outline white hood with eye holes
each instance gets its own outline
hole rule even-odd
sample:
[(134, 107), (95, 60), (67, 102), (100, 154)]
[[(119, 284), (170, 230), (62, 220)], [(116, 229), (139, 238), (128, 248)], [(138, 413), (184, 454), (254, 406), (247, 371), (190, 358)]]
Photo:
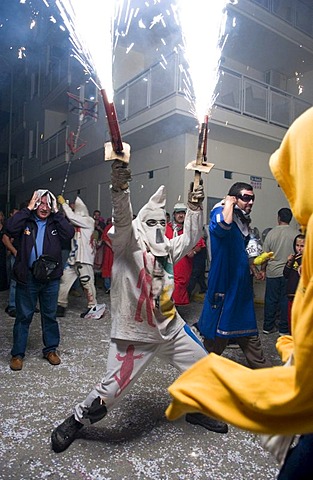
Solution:
[[(161, 257), (168, 255), (169, 251), (170, 243), (165, 234), (165, 227), (161, 226), (159, 222), (162, 220), (166, 221), (166, 211), (165, 213), (166, 196), (165, 187), (161, 186), (151, 197), (148, 202), (139, 212), (133, 223), (137, 230), (141, 239), (147, 247), (147, 249), (153, 253), (153, 255)], [(154, 220), (158, 221), (157, 226), (150, 227), (146, 224), (147, 220)]]

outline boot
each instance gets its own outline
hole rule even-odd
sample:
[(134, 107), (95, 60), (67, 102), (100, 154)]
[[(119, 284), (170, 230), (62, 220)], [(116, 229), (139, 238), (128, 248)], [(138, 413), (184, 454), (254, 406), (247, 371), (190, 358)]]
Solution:
[(83, 424), (79, 422), (75, 419), (74, 415), (69, 417), (53, 431), (51, 436), (52, 448), (54, 452), (59, 453), (67, 449), (75, 439), (78, 432), (83, 426)]
[(227, 433), (228, 431), (228, 426), (226, 423), (219, 421), (200, 413), (190, 413), (186, 415), (185, 420), (189, 423), (196, 425), (199, 425), (211, 431), (213, 431), (219, 433)]

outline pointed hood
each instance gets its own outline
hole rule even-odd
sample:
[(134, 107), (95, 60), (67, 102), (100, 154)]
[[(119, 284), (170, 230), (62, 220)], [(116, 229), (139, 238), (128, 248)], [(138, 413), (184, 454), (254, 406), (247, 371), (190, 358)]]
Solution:
[(74, 204), (74, 212), (79, 215), (83, 217), (89, 217), (89, 213), (87, 208), (83, 201), (79, 198), (81, 197), (77, 197)]
[(310, 108), (296, 119), (287, 132), (282, 142), (280, 148), (270, 157), (270, 167), (273, 174), (286, 196), (294, 216), (300, 225), (307, 226), (309, 218), (313, 212), (313, 197), (310, 193), (312, 190), (313, 168), (313, 108)]
[[(160, 186), (158, 190), (152, 195), (148, 202), (139, 212), (133, 223), (137, 230), (141, 239), (155, 256), (167, 256), (169, 249), (169, 241), (165, 235), (165, 222), (163, 227), (159, 222), (162, 221), (166, 221), (166, 214), (165, 210), (166, 198), (165, 186)], [(154, 226), (149, 226), (146, 224), (147, 220), (156, 220), (158, 223)]]

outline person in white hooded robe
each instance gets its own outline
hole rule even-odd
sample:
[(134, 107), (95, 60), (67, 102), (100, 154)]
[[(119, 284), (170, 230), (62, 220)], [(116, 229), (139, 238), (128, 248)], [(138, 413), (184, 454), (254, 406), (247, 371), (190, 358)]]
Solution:
[(93, 236), (95, 221), (89, 214), (87, 207), (81, 199), (77, 197), (74, 204), (74, 210), (67, 204), (63, 196), (59, 194), (57, 203), (61, 204), (66, 217), (75, 228), (75, 234), (71, 243), (71, 250), (67, 261), (65, 265), (63, 275), (61, 279), (58, 300), (57, 316), (61, 317), (65, 316), (65, 311), (68, 305), (68, 298), (69, 292), (76, 279), (79, 278), (87, 299), (87, 310), (81, 314), (81, 318), (102, 318), (105, 308), (105, 304), (97, 304), (95, 283), (94, 278), (94, 271), (93, 267), (96, 248)]
[[(165, 207), (166, 200), (165, 187), (161, 186), (140, 211), (134, 221), (128, 186), (131, 177), (131, 172), (124, 163), (117, 160), (112, 163), (112, 185), (113, 227), (109, 232), (114, 253), (111, 290), (111, 311), (112, 325), (106, 373), (84, 401), (76, 405), (73, 415), (69, 417), (52, 432), (52, 447), (55, 452), (64, 451), (73, 441), (81, 428), (101, 420), (109, 411), (113, 409), (134, 384), (153, 359), (157, 357), (172, 365), (182, 372), (198, 360), (205, 357), (207, 353), (176, 310), (172, 297), (174, 286), (173, 264), (180, 260), (197, 242), (201, 236), (203, 223), (202, 206), (204, 196), (202, 184), (194, 191), (198, 201), (192, 201), (192, 192), (189, 192), (184, 234), (170, 240), (165, 237), (166, 214)], [(201, 425), (209, 430), (221, 433), (227, 433), (228, 425), (197, 413), (186, 416), (187, 422)]]

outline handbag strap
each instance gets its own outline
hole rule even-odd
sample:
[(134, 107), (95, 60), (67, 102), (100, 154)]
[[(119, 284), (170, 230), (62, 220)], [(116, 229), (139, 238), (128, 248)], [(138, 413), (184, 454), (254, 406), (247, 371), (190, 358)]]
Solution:
[(36, 242), (36, 238), (35, 233), (33, 228), (30, 230), (32, 231), (32, 235), (34, 240), (34, 246), (36, 259), (38, 259), (38, 254)]

